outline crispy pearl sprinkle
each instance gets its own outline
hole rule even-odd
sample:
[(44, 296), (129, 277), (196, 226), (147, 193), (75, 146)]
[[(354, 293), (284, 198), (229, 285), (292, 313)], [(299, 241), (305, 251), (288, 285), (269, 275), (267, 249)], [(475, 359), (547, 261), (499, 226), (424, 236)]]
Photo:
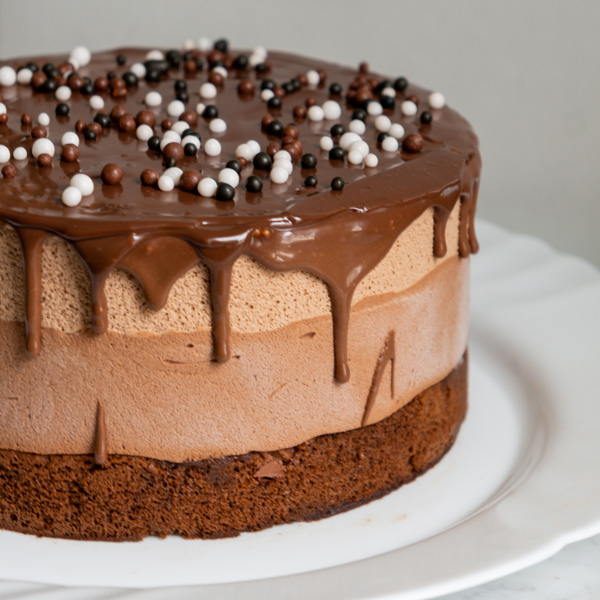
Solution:
[[(113, 53), (103, 69), (95, 68), (89, 48), (78, 46), (66, 57), (45, 64), (30, 62), (0, 67), (0, 133), (5, 125), (20, 132), (0, 146), (0, 171), (5, 179), (19, 176), (26, 160), (45, 169), (42, 176), (57, 175), (51, 171), (53, 158), (71, 182), (55, 196), (66, 207), (77, 207), (84, 197), (94, 194), (94, 180), (78, 169), (88, 170), (106, 186), (117, 186), (127, 177), (146, 187), (143, 193), (154, 199), (158, 190), (166, 193), (178, 189), (203, 202), (202, 198), (212, 198), (219, 202), (260, 203), (262, 188), (288, 184), (290, 193), (317, 187), (319, 179), (340, 173), (351, 182), (364, 170), (389, 167), (391, 155), (402, 149), (405, 161), (417, 157), (424, 147), (422, 132), (433, 132), (444, 116), (445, 98), (440, 92), (415, 94), (405, 78), (387, 79), (370, 72), (367, 63), (361, 63), (357, 71), (328, 84), (328, 74), (316, 66), (282, 78), (279, 59), (272, 61), (261, 45), (248, 52), (231, 51), (227, 40), (200, 38), (168, 50), (154, 49), (145, 54), (130, 50)], [(13, 96), (27, 85), (33, 100), (14, 114), (9, 111)], [(147, 165), (137, 177), (129, 175), (128, 153), (147, 158)], [(254, 116), (244, 126), (254, 139), (234, 142), (237, 122), (246, 114)], [(114, 152), (98, 174), (97, 158), (104, 144)], [(330, 189), (339, 193), (346, 181), (339, 175), (330, 180)], [(181, 193), (164, 197), (166, 202), (182, 201)], [(43, 106), (47, 112), (35, 113)], [(113, 198), (121, 192), (112, 190)], [(107, 198), (110, 190), (103, 188)]]

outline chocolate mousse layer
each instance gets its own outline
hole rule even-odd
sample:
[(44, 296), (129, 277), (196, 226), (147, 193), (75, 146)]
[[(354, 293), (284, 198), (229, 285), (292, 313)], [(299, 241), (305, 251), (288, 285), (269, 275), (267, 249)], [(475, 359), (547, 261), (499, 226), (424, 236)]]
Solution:
[(190, 538), (213, 538), (234, 536), (244, 531), (255, 531), (278, 524), (313, 520), (338, 513), (377, 498), (411, 481), (437, 463), (452, 445), (465, 415), (467, 396), (467, 360), (465, 355), (458, 366), (441, 381), (418, 395), (405, 406), (379, 423), (350, 431), (321, 436), (289, 449), (178, 463), (124, 455), (110, 455), (101, 467), (92, 455), (40, 455), (0, 449), (0, 528), (50, 537), (115, 541), (138, 540), (151, 535), (164, 536), (175, 534)]

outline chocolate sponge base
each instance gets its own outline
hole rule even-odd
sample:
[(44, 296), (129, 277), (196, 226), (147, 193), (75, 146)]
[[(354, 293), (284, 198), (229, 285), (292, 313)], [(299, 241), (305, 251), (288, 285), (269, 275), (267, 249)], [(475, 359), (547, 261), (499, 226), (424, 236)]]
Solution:
[(123, 455), (110, 455), (105, 467), (96, 466), (92, 455), (39, 455), (0, 449), (0, 528), (42, 536), (88, 540), (131, 541), (154, 535), (162, 537), (173, 534), (188, 538), (214, 538), (237, 536), (240, 532), (261, 530), (277, 524), (315, 520), (347, 510), (382, 496), (415, 478), (437, 463), (452, 446), (465, 415), (467, 400), (467, 355), (445, 379), (426, 390), (391, 416), (375, 424), (342, 433), (323, 435), (293, 448), (269, 453), (252, 452), (242, 455), (180, 463)]

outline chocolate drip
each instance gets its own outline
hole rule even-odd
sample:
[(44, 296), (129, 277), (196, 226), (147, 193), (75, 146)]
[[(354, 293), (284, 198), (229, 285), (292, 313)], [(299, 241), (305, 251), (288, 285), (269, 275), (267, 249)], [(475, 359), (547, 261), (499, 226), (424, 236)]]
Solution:
[(104, 466), (108, 460), (107, 439), (104, 406), (102, 400), (98, 400), (97, 403), (96, 426), (96, 433), (94, 451), (94, 458), (97, 465)]
[(434, 241), (433, 252), (435, 257), (439, 258), (444, 257), (447, 251), (446, 236), (446, 228), (450, 213), (442, 207), (436, 206), (434, 208)]
[(385, 340), (384, 344), (377, 361), (372, 381), (371, 387), (369, 391), (361, 424), (364, 428), (367, 424), (378, 393), (385, 369), (389, 361), (391, 364), (391, 394), (393, 399), (395, 394), (394, 379), (395, 355), (395, 332), (391, 330)]
[[(459, 255), (465, 257), (478, 248), (473, 225), (480, 165), (476, 136), (462, 118), (446, 106), (431, 126), (432, 137), (426, 137), (422, 153), (381, 153), (379, 166), (368, 171), (339, 161), (328, 161), (319, 148), (320, 131), (315, 133), (314, 124), (301, 120), (295, 121), (305, 150), (318, 156), (317, 174), (321, 187), (310, 190), (304, 186), (302, 169), (295, 167), (287, 185), (265, 184), (261, 194), (246, 193), (239, 185), (234, 202), (221, 202), (178, 189), (168, 193), (139, 184), (139, 174), (157, 159), (156, 152), (137, 152), (135, 136), (107, 128), (96, 142), (81, 146), (78, 168), (95, 179), (95, 192), (77, 207), (65, 208), (58, 200), (72, 173), (59, 169), (40, 168), (33, 159), (11, 179), (0, 179), (0, 220), (16, 227), (20, 232), (26, 275), (26, 316), (29, 354), (39, 353), (41, 321), (41, 242), (48, 232), (59, 236), (75, 247), (91, 278), (93, 330), (101, 334), (109, 325), (104, 285), (114, 268), (125, 269), (141, 283), (151, 309), (162, 308), (175, 281), (196, 264), (203, 262), (209, 271), (215, 361), (225, 362), (230, 354), (229, 299), (233, 264), (244, 253), (274, 271), (305, 271), (321, 279), (328, 287), (332, 312), (335, 380), (345, 382), (350, 376), (347, 353), (347, 343), (352, 297), (358, 283), (383, 259), (401, 233), (428, 209), (433, 209), (433, 255), (441, 258), (446, 252), (446, 223), (455, 205), (460, 200)], [(197, 156), (181, 160), (181, 168), (201, 169), (204, 175), (213, 176), (234, 154), (238, 143), (257, 138), (264, 147), (269, 140), (260, 130), (260, 122), (265, 112), (264, 103), (258, 98), (241, 101), (232, 82), (218, 94), (219, 109), (230, 117), (227, 132), (222, 138), (223, 152), (220, 157)], [(330, 79), (348, 87), (357, 74), (353, 69), (271, 52), (272, 78), (281, 82), (309, 69), (322, 68)], [(17, 97), (6, 101), (11, 123), (22, 113), (39, 114), (39, 99), (28, 87), (20, 86)], [(328, 98), (327, 89), (301, 89), (283, 104), (284, 119), (291, 119), (293, 105), (303, 103), (310, 96), (320, 103)], [(101, 185), (99, 177), (102, 164), (118, 161), (125, 175), (119, 186)], [(95, 54), (88, 73), (102, 75), (114, 68), (114, 52)], [(74, 93), (69, 120), (90, 119), (88, 100)], [(0, 125), (0, 143), (29, 145), (32, 141), (5, 125)], [(130, 110), (141, 103), (150, 86), (141, 80), (137, 88), (128, 90), (127, 105)], [(152, 85), (166, 97), (172, 93), (173, 80), (181, 75), (173, 71), (165, 81)], [(419, 130), (419, 121), (389, 113), (402, 122), (408, 135)], [(325, 183), (340, 175), (347, 183), (341, 192), (331, 190)], [(131, 63), (144, 58), (145, 50), (123, 49)], [(428, 92), (412, 85), (407, 93), (417, 95), (426, 106)], [(377, 133), (369, 121), (365, 140), (375, 146)], [(59, 124), (49, 130), (57, 145), (64, 128)], [(344, 118), (350, 118), (352, 107), (344, 106)], [(251, 167), (245, 167), (243, 178), (252, 173)], [(64, 61), (64, 57), (55, 57), (57, 65)]]
[(26, 350), (28, 355), (34, 357), (41, 352), (42, 294), (42, 256), (43, 242), (46, 236), (46, 232), (38, 229), (28, 229), (20, 228), (17, 229), (22, 249), (25, 280), (25, 295), (26, 299), (25, 308)]

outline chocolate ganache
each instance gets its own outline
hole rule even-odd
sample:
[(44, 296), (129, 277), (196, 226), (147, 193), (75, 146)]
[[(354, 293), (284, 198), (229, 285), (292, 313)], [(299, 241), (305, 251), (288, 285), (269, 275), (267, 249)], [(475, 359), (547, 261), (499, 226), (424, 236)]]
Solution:
[[(320, 147), (320, 140), (336, 122), (348, 126), (356, 109), (381, 100), (385, 78), (369, 73), (365, 64), (358, 70), (273, 51), (257, 70), (249, 67), (238, 52), (200, 54), (162, 69), (156, 82), (130, 77), (131, 64), (146, 61), (147, 50), (127, 48), (93, 54), (91, 62), (77, 70), (66, 115), (60, 99), (37, 82), (0, 87), (0, 101), (7, 109), (0, 123), (0, 146), (26, 148), (28, 159), (11, 161), (17, 171), (7, 170), (0, 179), (0, 221), (15, 228), (21, 241), (25, 274), (27, 353), (35, 357), (41, 350), (41, 256), (45, 236), (55, 234), (74, 246), (89, 272), (92, 290), (92, 327), (98, 334), (107, 330), (108, 317), (103, 286), (110, 272), (118, 267), (132, 274), (143, 287), (148, 303), (155, 311), (164, 306), (173, 283), (197, 263), (203, 262), (209, 269), (214, 359), (222, 363), (230, 357), (228, 301), (233, 263), (245, 253), (274, 271), (305, 270), (326, 283), (331, 301), (336, 381), (348, 381), (347, 338), (352, 296), (359, 282), (381, 261), (402, 231), (429, 208), (434, 208), (433, 254), (439, 258), (446, 253), (445, 226), (453, 207), (460, 201), (459, 256), (464, 258), (478, 249), (474, 228), (474, 216), (481, 163), (477, 139), (468, 123), (449, 107), (430, 107), (430, 93), (412, 84), (397, 86), (395, 101), (382, 102), (384, 115), (403, 126), (405, 144), (394, 151), (384, 150), (371, 113), (366, 115), (363, 139), (380, 160), (374, 168), (334, 159)], [(176, 98), (175, 81), (183, 79), (187, 84), (187, 111), (197, 106), (199, 86), (210, 80), (217, 88), (217, 96), (205, 103), (215, 105), (227, 128), (221, 134), (209, 130), (211, 113), (187, 116), (190, 127), (202, 137), (202, 149), (176, 160), (177, 167), (214, 178), (236, 154), (236, 147), (252, 138), (264, 149), (274, 141), (280, 148), (296, 140), (293, 169), (286, 183), (273, 183), (267, 170), (256, 169), (242, 158), (240, 181), (230, 202), (174, 187), (170, 192), (142, 183), (141, 173), (150, 167), (161, 174), (172, 161), (136, 137), (136, 130), (122, 119), (146, 109), (157, 115), (153, 132), (161, 136), (160, 123), (167, 118), (167, 105)], [(45, 112), (51, 115), (46, 135), (59, 149), (64, 132), (77, 130), (80, 142), (76, 160), (31, 156), (36, 116)], [(76, 173), (85, 173), (93, 179), (95, 190), (76, 206), (65, 206), (60, 197)], [(6, 64), (16, 69), (29, 63), (61, 65), (47, 70), (59, 86), (71, 83), (66, 56), (9, 60)], [(329, 99), (339, 101), (343, 113), (335, 120), (312, 120), (306, 116), (306, 107), (319, 106)], [(267, 133), (263, 120), (266, 114), (297, 129), (297, 140)], [(118, 164), (123, 174), (120, 183), (105, 185), (100, 176), (106, 164)], [(104, 110), (91, 108), (85, 77), (96, 83), (93, 93), (104, 99)], [(261, 97), (261, 81), (275, 81), (274, 97), (282, 101), (266, 103)], [(264, 180), (261, 192), (248, 192), (244, 184), (252, 174)], [(315, 168), (302, 169), (298, 152), (315, 154), (317, 161)], [(220, 141), (221, 153), (211, 157), (203, 151), (209, 137)], [(388, 361), (403, 342), (390, 338), (381, 360)], [(149, 91), (160, 92), (162, 105), (148, 108), (143, 102)], [(415, 115), (402, 114), (401, 103), (408, 99), (419, 107)], [(320, 73), (319, 84), (311, 84), (306, 78), (307, 71)], [(333, 190), (331, 182), (336, 177), (343, 178), (343, 190)], [(86, 135), (83, 128), (95, 120), (94, 135)], [(304, 185), (308, 175), (317, 177), (316, 187)], [(227, 67), (226, 78), (219, 69), (208, 71), (207, 67)], [(114, 118), (97, 117), (110, 112)]]

